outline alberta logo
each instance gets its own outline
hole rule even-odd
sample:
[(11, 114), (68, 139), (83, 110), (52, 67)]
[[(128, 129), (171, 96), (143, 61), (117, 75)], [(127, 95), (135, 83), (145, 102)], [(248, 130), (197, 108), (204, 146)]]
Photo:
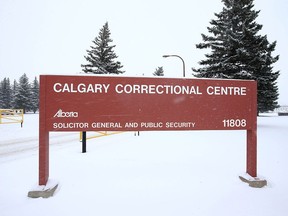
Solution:
[(59, 109), (55, 115), (54, 116), (54, 117), (61, 118), (77, 118), (78, 116), (78, 112), (63, 112), (62, 109)]

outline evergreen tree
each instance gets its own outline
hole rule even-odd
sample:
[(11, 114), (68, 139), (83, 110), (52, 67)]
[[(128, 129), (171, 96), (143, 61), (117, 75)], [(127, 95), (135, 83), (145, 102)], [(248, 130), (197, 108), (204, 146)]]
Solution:
[(92, 41), (94, 45), (95, 46), (90, 46), (91, 50), (87, 50), (87, 56), (84, 56), (86, 60), (88, 63), (84, 65), (81, 65), (83, 72), (87, 73), (102, 74), (121, 74), (125, 72), (121, 70), (119, 70), (123, 67), (119, 61), (115, 61), (118, 56), (115, 54), (113, 50), (116, 45), (110, 45), (110, 43), (114, 41), (110, 38), (110, 31), (108, 26), (108, 22), (106, 22), (100, 31), (98, 37), (97, 37)]
[(39, 83), (37, 79), (37, 78), (36, 76), (31, 86), (31, 108), (34, 113), (39, 109)]
[(4, 108), (4, 81), (3, 79), (0, 83), (0, 108)]
[(12, 107), (15, 108), (16, 107), (15, 100), (15, 96), (18, 88), (18, 84), (16, 80), (14, 78), (14, 81), (12, 87)]
[(155, 76), (164, 76), (164, 71), (162, 66), (157, 68), (156, 68), (155, 72), (152, 74)]
[(4, 81), (3, 79), (0, 83), (0, 108), (4, 108)]
[(12, 106), (12, 91), (9, 78), (4, 78), (2, 82), (1, 80), (0, 87), (0, 108), (7, 109), (11, 108)]
[(254, 11), (253, 0), (221, 0), (224, 4), (223, 10), (219, 13), (215, 13), (216, 19), (210, 22), (211, 26), (207, 28), (210, 35), (201, 34), (204, 42), (197, 44), (196, 47), (200, 49), (210, 49), (211, 53), (205, 55), (206, 59), (199, 62), (202, 67), (198, 69), (192, 68), (196, 73), (195, 77), (215, 78), (240, 79), (257, 80), (258, 86), (258, 112), (263, 112), (275, 109), (278, 106), (277, 101), (279, 95), (276, 81), (279, 75), (279, 71), (273, 72), (273, 68), (272, 64), (278, 61), (279, 56), (272, 57), (272, 53), (275, 49), (277, 42), (269, 43), (266, 35), (262, 36), (258, 34), (262, 27), (262, 25), (256, 23), (256, 19), (260, 11)]
[(31, 110), (32, 109), (31, 102), (31, 89), (30, 85), (29, 80), (25, 73), (20, 77), (19, 82), (19, 84), (16, 90), (14, 97), (14, 108), (19, 109), (23, 109), (24, 111), (24, 113)]

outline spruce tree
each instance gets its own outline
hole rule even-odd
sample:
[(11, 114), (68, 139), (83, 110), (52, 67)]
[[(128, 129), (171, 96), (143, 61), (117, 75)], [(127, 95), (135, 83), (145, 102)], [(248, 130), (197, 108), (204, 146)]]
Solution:
[(155, 76), (164, 76), (164, 72), (163, 67), (160, 67), (156, 68), (155, 72), (152, 74)]
[(5, 96), (4, 89), (4, 83), (5, 77), (4, 80), (3, 79), (0, 83), (0, 108), (4, 109), (4, 94)]
[(0, 82), (0, 108), (4, 109), (4, 94), (5, 96), (4, 89), (4, 84), (5, 86), (4, 82), (5, 78)]
[(12, 108), (12, 91), (9, 78), (4, 78), (3, 81), (0, 82), (0, 108), (7, 109)]
[(37, 78), (36, 76), (31, 86), (31, 108), (34, 113), (39, 109), (39, 83), (37, 79)]
[(117, 56), (118, 57), (115, 53), (113, 49), (114, 49), (116, 45), (109, 45), (114, 41), (110, 38), (110, 34), (111, 34), (109, 29), (108, 22), (106, 22), (102, 28), (100, 30), (98, 37), (97, 37), (92, 41), (94, 45), (95, 46), (90, 46), (91, 50), (87, 50), (87, 56), (84, 56), (86, 60), (89, 63), (82, 65), (81, 65), (83, 72), (87, 73), (102, 74), (121, 74), (125, 72), (120, 69), (123, 67), (119, 61), (116, 61)]
[(32, 106), (31, 105), (31, 88), (28, 77), (27, 77), (25, 73), (20, 77), (18, 87), (17, 85), (16, 91), (14, 97), (14, 108), (19, 109), (23, 109), (24, 111), (24, 113), (31, 110)]
[(15, 96), (17, 92), (18, 86), (18, 84), (15, 78), (14, 80), (11, 90), (12, 88), (12, 108), (15, 108), (16, 107), (15, 100)]
[(256, 23), (256, 19), (260, 11), (255, 11), (254, 8), (253, 0), (221, 0), (224, 4), (223, 10), (219, 13), (215, 13), (216, 18), (210, 22), (211, 27), (207, 27), (209, 35), (202, 34), (203, 42), (196, 45), (196, 48), (203, 49), (210, 49), (211, 53), (205, 55), (206, 59), (199, 62), (202, 67), (198, 69), (192, 68), (196, 77), (233, 79), (241, 79), (256, 80), (258, 84), (258, 112), (264, 112), (275, 109), (278, 106), (277, 101), (279, 94), (278, 92), (277, 79), (279, 75), (279, 71), (274, 72), (272, 65), (280, 59), (278, 55), (273, 58), (272, 53), (275, 49), (276, 45), (276, 41), (270, 44), (266, 36), (261, 36), (258, 32), (262, 29), (262, 25)]

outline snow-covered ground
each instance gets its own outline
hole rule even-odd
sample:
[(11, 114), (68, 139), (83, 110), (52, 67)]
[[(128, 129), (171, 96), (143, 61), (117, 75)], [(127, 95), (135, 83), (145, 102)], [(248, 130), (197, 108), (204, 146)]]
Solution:
[(24, 119), (24, 128), (17, 124), (0, 125), (0, 216), (7, 216), (30, 215), (52, 216), (62, 215), (77, 216), (81, 215), (90, 216), (181, 216), (209, 216), (213, 215), (242, 216), (286, 216), (288, 212), (288, 174), (287, 170), (288, 158), (287, 132), (288, 128), (288, 117), (281, 117), (275, 116), (258, 118), (258, 175), (268, 180), (268, 186), (262, 189), (252, 188), (239, 180), (238, 176), (246, 172), (246, 131), (207, 131), (173, 132), (141, 132), (139, 137), (129, 132), (88, 140), (86, 154), (81, 154), (81, 144), (79, 140), (79, 133), (50, 133), (50, 178), (59, 181), (59, 188), (54, 197), (47, 199), (32, 199), (27, 197), (28, 191), (36, 185), (38, 180), (38, 114), (25, 114)]

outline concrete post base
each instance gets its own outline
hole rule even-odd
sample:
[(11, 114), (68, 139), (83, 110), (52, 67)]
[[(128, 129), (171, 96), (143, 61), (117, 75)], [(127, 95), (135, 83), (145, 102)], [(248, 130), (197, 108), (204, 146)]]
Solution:
[(257, 177), (252, 177), (248, 174), (243, 174), (245, 175), (239, 176), (240, 180), (244, 182), (249, 184), (250, 187), (259, 188), (264, 188), (262, 187), (267, 186), (267, 181), (263, 179), (261, 179)]
[(44, 198), (48, 198), (53, 196), (58, 186), (58, 183), (53, 181), (47, 181), (49, 182), (45, 185), (38, 186), (33, 189), (32, 190), (28, 192), (28, 197), (33, 198), (40, 198), (40, 197)]

